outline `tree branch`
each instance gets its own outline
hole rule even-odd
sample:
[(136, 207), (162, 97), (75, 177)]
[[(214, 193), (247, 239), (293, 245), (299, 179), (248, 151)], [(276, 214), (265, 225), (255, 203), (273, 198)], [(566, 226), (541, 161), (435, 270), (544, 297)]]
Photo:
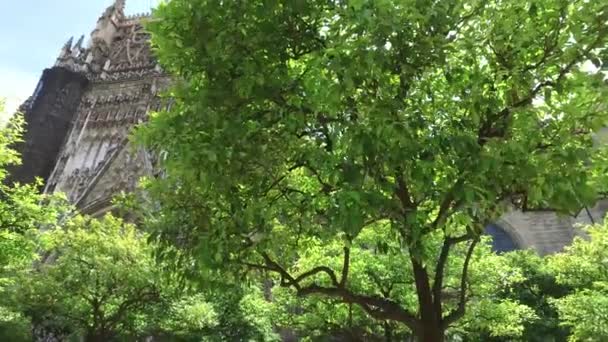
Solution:
[(134, 297), (124, 301), (119, 306), (116, 312), (105, 320), (107, 327), (111, 328), (118, 324), (125, 314), (132, 308), (142, 308), (146, 306), (150, 301), (155, 301), (160, 299), (160, 296), (158, 292), (155, 288), (145, 289), (140, 289), (140, 292)]
[(438, 260), (437, 265), (435, 270), (435, 274), (433, 286), (432, 290), (435, 309), (438, 312), (442, 312), (442, 295), (444, 275), (445, 268), (447, 264), (450, 248), (454, 245), (458, 243), (466, 241), (472, 237), (469, 233), (459, 237), (451, 238), (449, 237), (445, 238)]
[(534, 98), (546, 87), (555, 87), (561, 82), (577, 63), (579, 63), (583, 57), (587, 56), (591, 51), (599, 46), (608, 32), (607, 28), (602, 27), (599, 31), (597, 36), (594, 42), (589, 44), (585, 49), (581, 51), (568, 63), (562, 68), (554, 79), (548, 79), (537, 84), (530, 92), (527, 96), (517, 100), (494, 115), (489, 114), (479, 128), (478, 139), (478, 143), (481, 147), (487, 142), (489, 138), (496, 137), (503, 137), (506, 132), (504, 129), (495, 128), (493, 123), (502, 120), (506, 120), (511, 114), (514, 109), (525, 106), (531, 103)]
[(339, 282), (335, 273), (332, 269), (326, 266), (318, 266), (296, 277), (294, 280), (297, 283), (299, 283), (307, 278), (311, 277), (319, 273), (324, 273), (328, 275), (331, 281), (333, 286), (339, 287), (341, 286), (341, 282)]
[(304, 165), (303, 166), (313, 173), (313, 174), (322, 187), (322, 192), (326, 194), (331, 193), (329, 192), (334, 191), (335, 188), (331, 185), (323, 180), (321, 177), (320, 173), (308, 163), (304, 163)]
[(278, 273), (281, 277), (281, 286), (294, 286), (299, 292), (300, 287), (293, 277), (283, 268), (272, 260), (268, 254), (264, 252), (265, 253), (261, 253), (261, 254), (266, 263), (268, 270), (274, 271)]
[(263, 191), (263, 194), (266, 194), (282, 181), (286, 178), (289, 173), (303, 166), (303, 164), (301, 163), (295, 163), (295, 164), (287, 169), (287, 173), (279, 177), (271, 183), (266, 190)]
[(384, 320), (391, 320), (400, 322), (404, 324), (414, 331), (418, 330), (420, 326), (419, 320), (413, 315), (402, 308), (399, 304), (387, 299), (381, 297), (361, 295), (355, 294), (348, 290), (343, 288), (334, 288), (324, 287), (313, 284), (298, 291), (298, 295), (303, 296), (314, 294), (321, 294), (333, 297), (341, 298), (343, 302), (348, 303), (356, 304), (360, 306), (371, 316), (377, 319)]
[(350, 248), (348, 247), (344, 247), (344, 256), (342, 273), (340, 282), (338, 286), (338, 287), (343, 288), (345, 287), (347, 280), (349, 272), (350, 256)]
[(267, 253), (261, 253), (267, 265), (265, 266), (243, 263), (243, 264), (251, 266), (255, 268), (278, 272), (281, 277), (281, 285), (285, 287), (288, 286), (294, 286), (298, 292), (301, 288), (300, 282), (319, 273), (324, 273), (328, 275), (331, 281), (332, 285), (337, 286), (340, 284), (334, 271), (330, 268), (326, 266), (319, 266), (303, 273), (296, 277), (294, 277), (288, 273), (285, 269), (271, 259)]
[[(342, 280), (338, 282), (335, 272), (328, 267), (324, 266), (319, 266), (296, 277), (292, 276), (282, 267), (272, 260), (267, 253), (260, 253), (266, 262), (265, 266), (248, 263), (241, 263), (254, 268), (277, 272), (281, 277), (281, 281), (280, 285), (283, 287), (294, 287), (300, 297), (314, 294), (318, 294), (341, 299), (345, 303), (349, 303), (356, 304), (363, 308), (369, 315), (377, 319), (384, 320), (392, 320), (401, 322), (413, 330), (420, 330), (420, 323), (416, 316), (403, 309), (399, 304), (388, 299), (377, 296), (372, 296), (356, 294), (346, 288), (345, 285), (348, 275), (348, 267), (343, 267)], [(333, 287), (321, 286), (314, 283), (303, 287), (300, 282), (319, 273), (325, 273), (330, 277)], [(349, 248), (345, 248), (345, 256), (344, 254), (345, 265), (349, 265), (350, 253)]]
[[(559, 17), (554, 28), (551, 30), (550, 35), (545, 36), (545, 42), (543, 51), (543, 55), (539, 61), (528, 66), (524, 67), (523, 72), (531, 71), (539, 67), (546, 62), (546, 61), (555, 50), (559, 42), (559, 38), (561, 34), (568, 4), (565, 1), (560, 10)], [(548, 41), (551, 40), (551, 42)]]
[(431, 291), (429, 274), (425, 266), (414, 257), (410, 256), (413, 272), (419, 308), (419, 312), (422, 322), (437, 322), (441, 320), (441, 312), (434, 312), (432, 291)]
[(412, 209), (415, 209), (415, 205), (412, 200), (410, 195), (409, 190), (405, 181), (401, 170), (397, 171), (396, 179), (397, 181), (396, 194), (400, 201), (402, 205), (405, 212), (406, 212)]
[(460, 287), (460, 296), (458, 305), (456, 309), (450, 313), (442, 320), (441, 324), (444, 329), (459, 319), (465, 314), (467, 294), (468, 272), (469, 267), (472, 254), (476, 245), (479, 241), (479, 238), (475, 238), (469, 246), (465, 259), (461, 278)]
[(447, 219), (449, 215), (449, 210), (453, 207), (455, 196), (456, 191), (462, 186), (464, 182), (464, 178), (459, 178), (454, 184), (446, 194), (443, 200), (440, 205), (438, 213), (435, 219), (431, 225), (431, 230), (433, 230), (440, 226), (444, 224)]

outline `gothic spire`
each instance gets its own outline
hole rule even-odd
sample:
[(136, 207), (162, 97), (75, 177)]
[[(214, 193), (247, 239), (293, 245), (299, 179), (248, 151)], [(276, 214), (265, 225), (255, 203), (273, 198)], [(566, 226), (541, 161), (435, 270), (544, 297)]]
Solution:
[(69, 39), (64, 45), (62, 50), (66, 50), (67, 51), (71, 50), (73, 43), (73, 36), (69, 38)]
[(73, 37), (70, 37), (70, 38), (64, 45), (61, 50), (58, 59), (59, 57), (59, 59), (67, 57), (71, 51), (72, 46), (73, 42)]
[(74, 47), (74, 49), (80, 49), (82, 48), (82, 44), (84, 40), (84, 35), (81, 35), (81, 36)]

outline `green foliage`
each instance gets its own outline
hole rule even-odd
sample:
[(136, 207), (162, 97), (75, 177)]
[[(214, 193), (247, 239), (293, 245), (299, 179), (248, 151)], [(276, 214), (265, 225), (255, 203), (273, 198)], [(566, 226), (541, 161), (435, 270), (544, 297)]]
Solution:
[(608, 331), (606, 324), (608, 298), (606, 291), (584, 290), (579, 290), (576, 293), (555, 301), (557, 307), (559, 311), (562, 324), (572, 328), (572, 334), (569, 338), (569, 341), (601, 341), (606, 339), (608, 335)]
[(166, 321), (163, 330), (177, 336), (191, 334), (194, 332), (213, 327), (217, 324), (217, 315), (212, 305), (206, 301), (202, 295), (198, 294), (190, 297), (183, 298), (171, 304), (169, 315), (170, 319)]
[[(468, 337), (475, 336), (474, 332), (479, 330), (487, 332), (490, 337), (508, 337), (507, 340), (511, 340), (515, 337), (520, 337), (524, 334), (525, 327), (524, 323), (538, 319), (532, 309), (516, 301), (504, 300), (497, 302), (488, 299), (473, 303), (472, 306), (477, 304), (477, 307), (473, 307), (474, 313), (470, 319), (465, 318), (465, 326), (461, 335)], [(482, 341), (485, 339), (478, 339)]]
[(248, 290), (240, 297), (240, 288), (226, 289), (229, 293), (219, 295), (185, 288), (174, 272), (167, 272), (163, 265), (158, 265), (153, 258), (154, 246), (146, 242), (146, 237), (133, 226), (111, 216), (97, 219), (78, 216), (70, 219), (61, 228), (42, 232), (36, 238), (42, 260), (19, 269), (3, 291), (5, 305), (10, 308), (13, 328), (19, 323), (28, 328), (30, 320), (55, 335), (65, 339), (82, 338), (88, 341), (126, 341), (152, 336), (171, 341), (186, 341), (261, 340), (268, 341), (276, 339), (270, 319), (265, 316), (260, 316), (264, 301), (260, 294), (253, 289)]
[[(207, 341), (211, 342), (228, 341), (279, 341), (278, 337), (274, 331), (274, 323), (269, 312), (270, 303), (266, 301), (258, 288), (244, 285), (226, 285), (221, 288), (206, 287), (201, 292), (212, 307), (214, 318), (213, 323), (196, 330), (190, 329), (188, 334), (182, 334), (181, 337), (189, 341)], [(180, 335), (171, 330), (167, 330), (170, 336)], [(191, 315), (193, 319), (201, 315)]]
[(223, 340), (271, 340), (276, 339), (269, 319), (258, 315), (262, 296), (253, 289), (234, 288), (231, 294), (218, 295), (185, 288), (181, 278), (162, 264), (157, 264), (153, 257), (154, 245), (147, 242), (147, 235), (119, 219), (109, 216), (99, 219), (82, 216), (73, 216), (72, 208), (60, 194), (47, 195), (39, 193), (40, 181), (28, 185), (7, 183), (7, 169), (20, 162), (18, 153), (12, 148), (23, 136), (23, 118), (17, 114), (0, 132), (0, 341), (32, 341), (32, 325), (41, 333), (61, 339), (84, 339), (88, 341), (132, 340), (152, 336), (174, 341)]
[(53, 228), (61, 218), (67, 213), (69, 209), (61, 195), (43, 195), (38, 192), (41, 180), (37, 180), (34, 184), (9, 184), (7, 179), (8, 173), (7, 168), (20, 164), (19, 154), (12, 148), (15, 144), (21, 141), (24, 130), (24, 122), (22, 116), (16, 115), (11, 118), (7, 126), (0, 128), (0, 277), (12, 267), (31, 261), (35, 246), (31, 245), (31, 239), (27, 238), (41, 227)]
[[(282, 341), (275, 331), (276, 324), (273, 320), (272, 309), (272, 304), (264, 298), (262, 291), (258, 288), (252, 287), (244, 295), (240, 301), (238, 307), (243, 316), (240, 323), (246, 322), (250, 326), (250, 330), (255, 334), (249, 333), (250, 337), (249, 338), (250, 341)], [(240, 337), (242, 341), (246, 335)]]
[[(60, 220), (70, 211), (62, 195), (43, 195), (38, 192), (40, 181), (38, 180), (33, 184), (10, 184), (7, 179), (9, 168), (20, 163), (19, 155), (12, 146), (21, 141), (24, 130), (24, 122), (21, 115), (15, 115), (4, 125), (0, 129), (0, 295), (0, 340), (21, 341), (30, 340), (30, 321), (19, 311), (8, 305), (6, 295), (6, 288), (13, 286), (16, 280), (15, 275), (24, 268), (30, 267), (36, 256), (37, 243), (35, 238), (40, 228), (54, 228)], [(3, 112), (3, 104), (0, 100), (0, 112)]]
[(82, 217), (76, 217), (68, 221), (64, 227), (43, 232), (39, 237), (42, 258), (36, 267), (26, 268), (18, 277), (13, 289), (15, 304), (35, 322), (58, 331), (66, 330), (75, 336), (84, 336), (90, 340), (97, 338), (106, 339), (115, 338), (121, 333), (136, 335), (143, 328), (137, 325), (137, 321), (147, 321), (138, 317), (162, 302), (162, 295), (158, 285), (159, 275), (144, 239), (140, 238), (134, 227), (124, 224), (119, 220), (108, 216), (99, 221)]
[(0, 340), (4, 341), (19, 342), (27, 342), (32, 341), (31, 330), (31, 323), (29, 319), (18, 312), (15, 312), (4, 306), (0, 306)]
[[(363, 309), (354, 304), (344, 303), (340, 300), (324, 296), (298, 297), (296, 290), (274, 286), (273, 291), (273, 303), (278, 326), (288, 327), (300, 336), (312, 341), (329, 339), (331, 337), (341, 336), (347, 340), (377, 340), (388, 334), (397, 339), (410, 335), (408, 330), (390, 323), (377, 322), (370, 318)], [(351, 261), (349, 273), (349, 286), (359, 293), (375, 295), (394, 300), (405, 306), (416, 307), (415, 290), (411, 283), (413, 277), (410, 270), (403, 267), (408, 258), (400, 252), (398, 242), (388, 239), (389, 229), (388, 224), (380, 224), (365, 229), (351, 242)], [(343, 240), (329, 241), (317, 238), (310, 238), (306, 243), (297, 263), (290, 271), (294, 273), (303, 272), (318, 265), (340, 268), (342, 261)], [(322, 284), (331, 284), (327, 276), (321, 274), (310, 280)], [(387, 245), (378, 248), (383, 242)]]
[(533, 309), (538, 319), (526, 321), (524, 333), (522, 337), (522, 341), (565, 341), (570, 332), (566, 327), (560, 326), (560, 319), (556, 308), (551, 302), (552, 298), (560, 298), (566, 295), (571, 291), (572, 287), (558, 283), (554, 272), (548, 268), (546, 258), (542, 258), (531, 251), (522, 251), (505, 254), (506, 262), (522, 270), (523, 280), (511, 288), (501, 291), (499, 296), (519, 302)]
[[(491, 252), (489, 243), (480, 247), (474, 260), (471, 265), (469, 306), (467, 313), (455, 328), (453, 334), (469, 340), (485, 341), (495, 338), (506, 340), (523, 340), (529, 324), (533, 323), (540, 319), (534, 308), (516, 298), (503, 295), (525, 285), (528, 280), (525, 273), (526, 269), (522, 264), (512, 262), (512, 254), (497, 255)], [(526, 257), (534, 257), (533, 253), (525, 253)], [(463, 258), (462, 254), (456, 257)]]
[(575, 291), (553, 301), (558, 310), (561, 323), (572, 330), (569, 341), (599, 341), (608, 339), (608, 325), (606, 324), (608, 316), (608, 220), (602, 225), (596, 225), (586, 229), (587, 239), (577, 237), (571, 247), (566, 248), (565, 252), (551, 257), (548, 261), (549, 266), (556, 275), (558, 283), (572, 287)]
[[(146, 242), (146, 237), (133, 226), (111, 216), (97, 219), (78, 216), (70, 219), (61, 228), (42, 232), (36, 239), (42, 259), (28, 267), (22, 267), (3, 292), (7, 306), (14, 312), (23, 314), (35, 324), (43, 325), (44, 329), (64, 338), (83, 338), (88, 341), (125, 341), (152, 336), (169, 340), (189, 341), (258, 340), (276, 340), (270, 319), (260, 315), (264, 302), (259, 293), (251, 289), (239, 297), (240, 289), (234, 288), (229, 293), (218, 296), (208, 292), (198, 292), (184, 288), (174, 272), (167, 272), (163, 265), (158, 265), (153, 258), (154, 246)], [(26, 320), (17, 314), (12, 325)]]
[[(155, 114), (134, 138), (159, 154), (165, 176), (144, 184), (155, 203), (144, 220), (157, 241), (171, 248), (179, 247), (181, 261), (188, 260), (188, 270), (204, 279), (208, 269), (218, 268), (238, 273), (253, 269), (274, 273), (275, 281), (302, 296), (317, 294), (358, 306), (373, 318), (400, 322), (423, 340), (441, 340), (444, 331), (466, 315), (468, 266), (483, 227), (501, 216), (509, 202), (514, 208), (549, 208), (572, 214), (594, 201), (607, 184), (607, 149), (593, 147), (593, 134), (607, 122), (607, 88), (601, 74), (588, 74), (579, 68), (586, 59), (602, 65), (608, 38), (605, 22), (607, 0), (409, 1), (291, 2), (269, 1), (221, 2), (202, 0), (175, 0), (161, 4), (149, 26), (160, 62), (177, 77), (177, 84), (169, 95), (175, 100), (169, 111)], [(382, 279), (373, 290), (363, 277), (368, 270), (380, 277), (394, 270), (411, 291), (384, 301), (376, 297), (392, 280)], [(498, 310), (515, 312), (517, 319), (491, 334), (521, 334), (520, 321), (533, 313), (506, 299)], [(350, 248), (364, 232), (381, 230), (382, 240), (358, 249)], [(376, 264), (368, 253), (375, 248), (382, 252)], [(442, 293), (455, 287), (459, 293), (450, 297)], [(450, 253), (460, 253), (461, 258), (448, 258)], [(399, 261), (398, 269), (387, 259)]]
[[(485, 243), (476, 250), (471, 264), (469, 283), (470, 289), (469, 310), (461, 322), (447, 333), (451, 335), (471, 337), (475, 332), (482, 331), (496, 337), (511, 338), (521, 337), (525, 329), (525, 324), (538, 318), (532, 309), (516, 300), (502, 297), (501, 292), (511, 290), (527, 280), (524, 276), (522, 267), (502, 256), (492, 253), (489, 244)], [(306, 298), (296, 298), (296, 291), (275, 287), (273, 301), (278, 312), (278, 324), (295, 330), (302, 336), (307, 336), (313, 339), (325, 336), (345, 334), (351, 337), (380, 339), (385, 337), (388, 331), (394, 339), (404, 338), (412, 333), (400, 326), (387, 325), (382, 322), (375, 322), (359, 307), (342, 303), (338, 300), (321, 296)], [(409, 257), (398, 250), (398, 243), (387, 238), (388, 225), (364, 229), (351, 245), (351, 259), (357, 261), (350, 264), (349, 286), (360, 294), (377, 295), (390, 299), (411, 310), (416, 308), (416, 291), (411, 270), (403, 267)], [(341, 264), (340, 243), (324, 244), (317, 240), (315, 245), (309, 244), (292, 273), (311, 268), (320, 264), (338, 268)], [(460, 247), (451, 255), (445, 278), (446, 289), (444, 293), (447, 305), (453, 305), (458, 294), (458, 286), (466, 249)], [(434, 249), (439, 250), (442, 240), (438, 235), (428, 242), (436, 245)], [(384, 241), (388, 252), (369, 246), (376, 246)], [(319, 284), (328, 283), (320, 276), (314, 280)]]

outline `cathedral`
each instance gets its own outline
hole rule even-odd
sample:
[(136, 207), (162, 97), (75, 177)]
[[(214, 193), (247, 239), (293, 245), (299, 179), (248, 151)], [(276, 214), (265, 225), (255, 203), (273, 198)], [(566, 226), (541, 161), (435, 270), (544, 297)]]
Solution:
[[(30, 182), (36, 177), (44, 179), (44, 192), (63, 192), (83, 214), (100, 215), (112, 209), (112, 197), (121, 192), (134, 190), (140, 177), (153, 174), (154, 157), (146, 151), (129, 144), (129, 131), (136, 125), (145, 121), (148, 113), (166, 108), (168, 101), (162, 101), (160, 96), (171, 80), (154, 58), (149, 43), (150, 37), (141, 24), (150, 16), (144, 15), (128, 16), (124, 14), (125, 0), (116, 0), (100, 17), (86, 44), (84, 35), (75, 42), (71, 39), (62, 47), (55, 64), (44, 71), (33, 94), (21, 107), (27, 123), (25, 142), (18, 147), (22, 154), (23, 164), (11, 173), (13, 181)], [(509, 212), (485, 230), (493, 237), (493, 248), (498, 251), (532, 248), (542, 254), (556, 252), (568, 245), (579, 232), (575, 226), (600, 221), (608, 209), (608, 203), (601, 202), (593, 208), (585, 208), (575, 217), (558, 216), (552, 211)]]
[(20, 147), (24, 164), (14, 174), (14, 179), (23, 182), (30, 182), (37, 176), (44, 180), (45, 192), (61, 191), (85, 214), (99, 215), (110, 209), (112, 196), (118, 192), (132, 190), (140, 177), (152, 172), (152, 157), (143, 150), (134, 150), (127, 140), (131, 128), (144, 121), (149, 112), (161, 109), (161, 100), (158, 94), (169, 84), (169, 78), (158, 65), (150, 51), (149, 36), (143, 29), (142, 21), (149, 17), (145, 15), (125, 16), (124, 11), (125, 1), (118, 0), (103, 12), (85, 45), (84, 35), (75, 42), (71, 39), (62, 47), (54, 66), (45, 69), (33, 94), (21, 107), (27, 123), (26, 143)]

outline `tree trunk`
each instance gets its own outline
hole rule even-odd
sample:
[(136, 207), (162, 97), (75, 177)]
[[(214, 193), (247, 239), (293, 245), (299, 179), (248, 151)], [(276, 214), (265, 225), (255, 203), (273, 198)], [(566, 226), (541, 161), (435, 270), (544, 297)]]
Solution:
[(417, 335), (417, 342), (444, 342), (445, 340), (444, 333), (439, 326), (424, 326), (422, 330)]
[(434, 300), (430, 284), (429, 274), (426, 269), (426, 267), (416, 260), (412, 258), (411, 260), (412, 264), (418, 299), (419, 309), (421, 320), (421, 326), (415, 334), (419, 342), (444, 342), (444, 332), (441, 326), (442, 315), (440, 302), (437, 306)]
[(85, 338), (85, 342), (103, 342), (110, 341), (114, 336), (115, 338), (114, 334), (103, 328), (99, 328), (101, 329), (92, 329), (87, 333)]
[(385, 340), (385, 342), (392, 342), (392, 328), (390, 324), (390, 323), (385, 321), (383, 324), (384, 328)]
[(85, 339), (86, 342), (102, 342), (109, 341), (109, 337), (108, 339), (104, 334), (95, 334), (93, 335), (88, 335)]

